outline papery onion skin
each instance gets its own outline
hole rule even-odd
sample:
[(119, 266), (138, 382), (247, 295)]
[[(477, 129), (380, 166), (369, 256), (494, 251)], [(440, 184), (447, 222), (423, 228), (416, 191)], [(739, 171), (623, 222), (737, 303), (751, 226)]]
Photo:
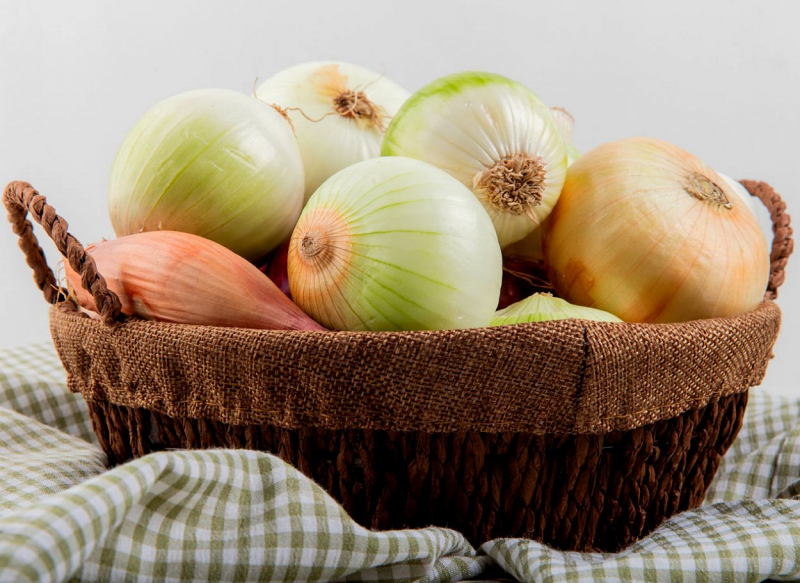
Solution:
[(292, 297), (303, 310), (326, 327), (341, 330), (368, 330), (379, 331), (469, 328), (487, 326), (498, 303), (502, 273), (502, 256), (491, 221), (467, 188), (447, 174), (423, 162), (400, 157), (369, 159), (339, 172), (323, 184), (308, 202), (292, 235), (289, 252), (288, 267)]
[[(123, 313), (147, 319), (174, 323), (264, 329), (295, 330), (320, 330), (324, 329), (307, 316), (252, 264), (219, 244), (187, 233), (167, 231), (156, 231), (133, 235), (88, 246), (87, 250), (110, 289), (119, 296)], [(80, 277), (65, 260), (64, 265), (72, 293), (83, 309), (97, 311), (92, 295), (82, 287)]]
[[(297, 65), (279, 72), (259, 85), (256, 94), (259, 99), (283, 108), (294, 126), (305, 169), (305, 197), (306, 201), (327, 178), (344, 168), (358, 162), (379, 156), (384, 132), (390, 120), (410, 94), (404, 89), (380, 73), (350, 63), (340, 62), (310, 62)], [(350, 91), (349, 97), (361, 93), (369, 102), (369, 108), (378, 117), (339, 114), (349, 112), (347, 107), (337, 106), (334, 101), (343, 91)]]
[(754, 309), (763, 298), (769, 274), (769, 251), (752, 213), (717, 173), (686, 151), (665, 142), (649, 138), (632, 138), (604, 144), (583, 155), (569, 170), (559, 202), (545, 225), (543, 244), (545, 257), (557, 294), (573, 303), (608, 311), (629, 322), (675, 322), (737, 315)]
[(304, 175), (300, 154), (289, 123), (274, 109), (252, 97), (222, 89), (206, 89), (183, 93), (162, 101), (145, 114), (126, 137), (113, 164), (109, 182), (109, 211), (116, 235), (124, 236), (146, 231), (167, 230), (187, 232), (213, 240), (251, 261), (259, 259), (289, 236), (302, 207)]
[(542, 247), (542, 232), (543, 228), (539, 227), (522, 239), (504, 248), (502, 253), (507, 257), (519, 257), (535, 261), (540, 261), (544, 259)]
[(754, 215), (761, 229), (768, 247), (773, 238), (773, 224), (771, 219), (769, 210), (756, 197), (752, 196), (742, 184), (729, 176), (718, 171), (718, 173), (728, 184), (735, 193), (739, 195)]
[(568, 319), (579, 319), (596, 321), (621, 322), (619, 318), (607, 312), (596, 309), (571, 304), (561, 298), (557, 298), (548, 293), (536, 293), (503, 309), (497, 311), (489, 326), (497, 326)]
[(567, 162), (568, 166), (580, 157), (580, 153), (574, 145), (572, 134), (574, 125), (574, 118), (566, 109), (558, 107), (552, 107), (551, 111), (564, 141), (564, 144), (567, 155)]
[[(567, 156), (563, 140), (550, 110), (535, 94), (522, 84), (492, 73), (466, 72), (440, 78), (412, 95), (395, 117), (387, 130), (382, 149), (383, 156), (406, 156), (426, 161), (447, 172), (471, 190), (487, 211), (495, 226), (501, 248), (521, 239), (536, 228), (551, 211), (559, 196), (567, 168)], [(519, 165), (527, 166), (527, 173), (521, 178), (510, 178), (515, 174), (520, 177)], [(514, 183), (513, 187), (504, 189), (499, 186), (503, 182)], [(492, 172), (500, 174), (495, 181)], [(529, 202), (517, 204), (521, 199)]]

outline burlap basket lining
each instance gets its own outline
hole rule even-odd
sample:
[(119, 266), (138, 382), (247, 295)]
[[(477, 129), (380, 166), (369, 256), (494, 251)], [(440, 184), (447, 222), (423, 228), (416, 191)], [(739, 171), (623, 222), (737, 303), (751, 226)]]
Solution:
[(267, 424), (285, 428), (309, 426), (331, 429), (370, 429), (437, 432), (460, 431), (592, 434), (629, 429), (668, 418), (760, 383), (779, 328), (780, 312), (774, 301), (765, 301), (757, 310), (739, 317), (663, 325), (616, 324), (572, 320), (471, 330), (401, 333), (295, 332), (251, 330), (133, 321), (114, 328), (65, 310), (51, 308), (51, 330), (57, 350), (68, 371), (70, 389), (93, 399), (162, 413), (175, 418), (205, 418), (234, 425)]

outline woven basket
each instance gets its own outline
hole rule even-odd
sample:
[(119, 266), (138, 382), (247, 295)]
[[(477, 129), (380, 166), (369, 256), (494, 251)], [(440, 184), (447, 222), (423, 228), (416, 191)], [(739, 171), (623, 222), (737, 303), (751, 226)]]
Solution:
[[(698, 505), (742, 422), (748, 388), (761, 382), (780, 326), (780, 312), (774, 301), (793, 242), (784, 202), (767, 184), (747, 181), (742, 183), (769, 208), (774, 225), (769, 287), (762, 305), (752, 312), (737, 317), (658, 325), (568, 320), (472, 330), (387, 333), (266, 331), (170, 324), (128, 319), (80, 243), (67, 232), (67, 224), (29, 184), (17, 182), (6, 187), (3, 200), (37, 283), (51, 307), (51, 331), (72, 391), (84, 394), (99, 441), (113, 464), (167, 448), (246, 447), (275, 453), (321, 484), (360, 524), (378, 529), (442, 525), (460, 530), (476, 545), (495, 537), (526, 536), (562, 549), (616, 551), (644, 536), (672, 514)], [(83, 317), (56, 282), (26, 218), (28, 212), (43, 227), (94, 297), (103, 321)]]

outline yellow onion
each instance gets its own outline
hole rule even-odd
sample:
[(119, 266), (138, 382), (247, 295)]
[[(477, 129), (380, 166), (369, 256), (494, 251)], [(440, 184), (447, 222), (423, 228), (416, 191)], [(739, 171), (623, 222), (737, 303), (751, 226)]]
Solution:
[(489, 326), (497, 326), (524, 323), (569, 319), (578, 319), (599, 321), (620, 322), (619, 318), (607, 312), (592, 308), (574, 305), (560, 298), (553, 297), (551, 293), (536, 293), (530, 296), (496, 312)]
[(308, 202), (292, 235), (288, 256), (288, 272), (292, 297), (303, 310), (326, 327), (342, 330), (408, 330), (482, 327), (488, 325), (498, 304), (502, 274), (502, 257), (493, 226), (488, 216), (469, 190), (443, 171), (421, 161), (400, 157), (368, 159), (340, 171), (323, 184)]
[[(279, 290), (272, 281), (246, 260), (217, 243), (191, 234), (171, 231), (153, 231), (128, 236), (86, 247), (95, 262), (99, 273), (105, 278), (109, 289), (119, 295), (123, 313), (165, 322), (247, 328), (295, 330), (322, 330), (320, 326), (308, 317)], [(73, 294), (82, 308), (96, 312), (93, 296), (82, 287), (79, 276), (65, 260), (64, 268)]]
[(769, 274), (769, 252), (756, 219), (741, 199), (717, 173), (694, 156), (666, 142), (648, 138), (632, 138), (604, 144), (583, 155), (570, 168), (558, 203), (545, 226), (543, 249), (553, 283), (560, 296), (573, 303), (598, 308), (631, 322), (672, 322), (737, 315), (755, 308), (763, 297)]

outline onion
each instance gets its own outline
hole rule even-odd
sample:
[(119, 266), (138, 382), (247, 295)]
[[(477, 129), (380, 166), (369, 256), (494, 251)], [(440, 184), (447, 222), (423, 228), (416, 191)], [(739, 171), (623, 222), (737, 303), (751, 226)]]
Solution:
[[(544, 259), (542, 248), (542, 226), (540, 226), (522, 239), (505, 247), (503, 251), (504, 256), (524, 258), (535, 261), (540, 261)], [(574, 118), (567, 110), (554, 106), (551, 111), (563, 139), (566, 152), (568, 166), (580, 157), (580, 153), (574, 145), (572, 138), (572, 131), (574, 124)]]
[(629, 322), (674, 322), (705, 318), (732, 316), (754, 309), (763, 298), (769, 274), (769, 251), (753, 214), (718, 174), (689, 153), (667, 143), (650, 138), (633, 138), (601, 145), (583, 156), (571, 166), (558, 204), (545, 225), (544, 252), (555, 288), (567, 301), (608, 311)]
[(256, 91), (257, 98), (282, 108), (292, 121), (305, 167), (305, 199), (307, 200), (326, 179), (340, 170), (357, 162), (379, 156), (384, 132), (391, 118), (410, 94), (406, 90), (380, 74), (356, 65), (339, 62), (312, 62), (294, 66), (278, 73), (261, 84)]
[(259, 268), (285, 295), (291, 299), (291, 295), (288, 277), (288, 268), (287, 264), (288, 256), (289, 241), (287, 240), (271, 253), (267, 262)]
[(301, 158), (289, 123), (274, 109), (256, 99), (228, 90), (209, 89), (187, 92), (162, 101), (144, 115), (125, 139), (113, 164), (109, 187), (109, 205), (112, 224), (119, 237), (144, 231), (167, 230), (187, 232), (213, 240), (250, 260), (257, 260), (288, 237), (299, 215), (303, 201), (303, 171)]
[(543, 292), (548, 293), (553, 291), (547, 273), (542, 261), (534, 261), (527, 258), (515, 256), (516, 257), (503, 257), (503, 281), (500, 298), (497, 309), (502, 309), (535, 293)]
[(597, 309), (573, 305), (562, 299), (554, 297), (549, 293), (537, 293), (504, 309), (497, 311), (490, 325), (495, 326), (568, 319), (578, 319), (599, 321), (620, 322), (621, 320), (612, 314)]
[(773, 223), (771, 219), (769, 210), (763, 204), (750, 194), (748, 190), (739, 182), (725, 174), (718, 172), (718, 174), (745, 203), (754, 215), (760, 226), (768, 245), (773, 240)]
[(504, 256), (511, 257), (518, 257), (528, 259), (534, 261), (540, 261), (544, 259), (542, 248), (542, 232), (543, 228), (539, 227), (524, 238), (504, 248), (503, 251)]
[[(188, 233), (161, 231), (137, 234), (97, 244), (87, 249), (111, 290), (119, 296), (123, 313), (157, 321), (217, 326), (290, 330), (322, 330), (320, 326), (308, 317), (253, 265), (219, 244)], [(64, 265), (69, 284), (80, 306), (88, 310), (97, 311), (91, 293), (83, 289), (79, 276), (65, 260)]]
[(504, 270), (503, 273), (500, 294), (497, 309), (503, 309), (519, 301), (524, 298), (522, 290), (522, 282), (516, 277)]
[(580, 153), (574, 145), (572, 135), (574, 124), (574, 118), (566, 109), (558, 107), (552, 107), (551, 111), (562, 137), (567, 155), (567, 162), (568, 166), (580, 157)]
[(545, 219), (555, 205), (562, 187), (567, 166), (567, 158), (563, 140), (549, 108), (528, 88), (507, 78), (487, 73), (466, 72), (445, 77), (433, 82), (416, 93), (405, 103), (388, 128), (381, 153), (390, 156), (406, 156), (426, 161), (446, 171), (472, 190), (493, 221), (500, 245), (504, 247), (527, 236)]
[(498, 303), (502, 272), (502, 258), (491, 221), (467, 188), (445, 173), (421, 161), (398, 157), (366, 160), (339, 172), (323, 184), (308, 202), (292, 235), (287, 261), (292, 297), (303, 310), (328, 328), (347, 330), (404, 330), (482, 327), (488, 325)]

